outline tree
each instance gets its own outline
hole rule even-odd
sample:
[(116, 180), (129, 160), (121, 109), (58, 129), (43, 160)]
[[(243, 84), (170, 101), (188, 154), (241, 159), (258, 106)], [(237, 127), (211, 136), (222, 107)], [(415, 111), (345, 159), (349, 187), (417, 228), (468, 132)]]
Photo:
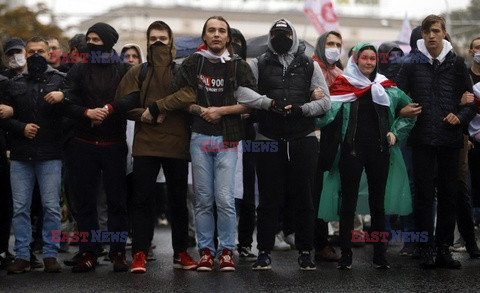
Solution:
[[(5, 4), (0, 4), (0, 39), (2, 44), (8, 39), (12, 37), (18, 37), (26, 41), (27, 40), (34, 36), (42, 36), (40, 37), (54, 36), (60, 39), (64, 39), (62, 30), (55, 24), (55, 18), (51, 11), (43, 3), (39, 3), (35, 9), (36, 10), (31, 10), (27, 7), (21, 6), (9, 11)], [(48, 24), (42, 24), (38, 19), (43, 16), (47, 16), (52, 21)]]

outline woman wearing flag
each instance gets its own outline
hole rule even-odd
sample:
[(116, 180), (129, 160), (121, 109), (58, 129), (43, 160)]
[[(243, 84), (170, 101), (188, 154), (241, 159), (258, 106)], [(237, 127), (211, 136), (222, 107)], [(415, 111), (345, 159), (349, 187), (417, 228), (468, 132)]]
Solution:
[[(333, 108), (324, 116), (317, 119), (316, 126), (323, 127), (334, 120), (341, 124), (338, 128), (342, 137), (333, 166), (324, 176), (324, 186), (321, 197), (319, 217), (328, 220), (333, 220), (332, 211), (336, 214), (338, 210), (338, 194), (341, 194), (340, 223), (340, 239), (342, 254), (337, 269), (351, 269), (352, 259), (351, 241), (356, 235), (352, 235), (354, 215), (356, 210), (360, 180), (365, 169), (368, 184), (369, 204), (372, 221), (371, 238), (375, 236), (373, 264), (378, 268), (387, 269), (391, 267), (385, 257), (385, 243), (381, 242), (385, 226), (385, 212), (401, 214), (411, 210), (411, 196), (408, 187), (408, 180), (403, 159), (397, 145), (397, 141), (405, 139), (413, 126), (416, 118), (406, 118), (397, 116), (401, 108), (411, 103), (411, 99), (392, 82), (378, 72), (377, 50), (371, 43), (359, 43), (353, 49), (353, 54), (349, 59), (344, 73), (337, 78), (330, 88)], [(407, 180), (406, 188), (399, 189), (403, 180)], [(386, 186), (391, 192), (386, 193)], [(340, 119), (334, 118), (341, 114)]]

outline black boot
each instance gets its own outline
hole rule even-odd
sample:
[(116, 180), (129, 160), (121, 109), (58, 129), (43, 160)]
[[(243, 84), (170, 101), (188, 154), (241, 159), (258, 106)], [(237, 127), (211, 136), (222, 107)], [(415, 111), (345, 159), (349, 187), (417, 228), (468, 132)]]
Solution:
[(476, 242), (471, 243), (473, 244), (467, 243), (466, 245), (466, 249), (472, 259), (480, 258), (480, 251), (476, 243)]
[(429, 245), (420, 245), (420, 244), (416, 247), (419, 247), (420, 255), (420, 268), (425, 269), (432, 269), (436, 267), (434, 259), (434, 252), (433, 248)]
[(437, 247), (437, 253), (436, 262), (435, 262), (438, 267), (440, 267), (452, 269), (456, 269), (461, 268), (461, 263), (458, 261), (453, 259), (450, 250), (449, 252), (449, 248), (446, 244), (441, 246)]
[(390, 269), (390, 265), (385, 256), (386, 248), (386, 246), (382, 243), (375, 243), (374, 250), (373, 263), (376, 269)]

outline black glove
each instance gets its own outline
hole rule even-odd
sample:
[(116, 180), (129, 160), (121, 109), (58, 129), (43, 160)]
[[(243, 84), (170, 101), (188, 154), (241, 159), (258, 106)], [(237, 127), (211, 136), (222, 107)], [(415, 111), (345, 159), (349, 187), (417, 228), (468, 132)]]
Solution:
[(287, 116), (287, 110), (284, 108), (288, 105), (289, 105), (286, 101), (280, 100), (272, 100), (272, 103), (270, 107), (270, 111), (283, 116)]
[(287, 117), (290, 117), (294, 118), (303, 116), (303, 112), (301, 107), (297, 105), (292, 105), (292, 109), (291, 107), (288, 111), (287, 109)]

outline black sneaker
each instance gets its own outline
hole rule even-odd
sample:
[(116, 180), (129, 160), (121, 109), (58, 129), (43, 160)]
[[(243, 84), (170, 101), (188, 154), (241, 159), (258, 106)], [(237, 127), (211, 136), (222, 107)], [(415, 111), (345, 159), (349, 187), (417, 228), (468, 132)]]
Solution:
[(96, 258), (92, 252), (85, 252), (83, 253), (82, 253), (81, 257), (75, 264), (72, 268), (72, 272), (75, 273), (90, 272), (95, 270), (97, 263), (97, 262)]
[(6, 270), (7, 267), (13, 262), (15, 258), (14, 257), (10, 252), (6, 251), (7, 252), (0, 253), (0, 270)]
[(66, 260), (64, 260), (64, 264), (67, 266), (74, 266), (76, 262), (82, 258), (83, 254), (79, 251), (70, 259)]
[(434, 253), (433, 248), (429, 245), (425, 246), (423, 246), (419, 248), (420, 256), (420, 268), (425, 269), (432, 269), (436, 267), (434, 259)]
[(402, 256), (412, 256), (414, 252), (416, 244), (412, 242), (407, 242), (406, 244), (405, 242), (403, 248), (399, 251), (399, 255)]
[(474, 245), (466, 245), (466, 249), (470, 257), (471, 258), (473, 259), (480, 258), (480, 251), (476, 243), (472, 244)]
[(448, 246), (441, 246), (437, 248), (437, 255), (435, 263), (438, 267), (453, 269), (457, 269), (461, 268), (461, 263), (458, 261), (453, 259), (450, 251)]
[(352, 254), (346, 253), (342, 253), (341, 257), (337, 265), (337, 269), (342, 270), (350, 270), (352, 267)]
[(271, 270), (271, 259), (268, 253), (261, 251), (259, 254), (257, 259), (255, 263), (253, 264), (252, 269), (253, 270), (258, 271), (267, 270)]
[(376, 253), (378, 254), (374, 254), (373, 261), (373, 263), (376, 269), (390, 269), (391, 267), (388, 261), (387, 261), (384, 253)]
[(251, 251), (251, 247), (250, 246), (240, 247), (240, 245), (237, 249), (238, 251), (240, 260), (249, 261), (255, 261), (257, 260), (257, 256)]
[(309, 271), (311, 271), (316, 270), (316, 266), (314, 262), (312, 260), (311, 255), (309, 251), (301, 251), (300, 254), (299, 258), (298, 256), (298, 261), (300, 268), (300, 270)]

